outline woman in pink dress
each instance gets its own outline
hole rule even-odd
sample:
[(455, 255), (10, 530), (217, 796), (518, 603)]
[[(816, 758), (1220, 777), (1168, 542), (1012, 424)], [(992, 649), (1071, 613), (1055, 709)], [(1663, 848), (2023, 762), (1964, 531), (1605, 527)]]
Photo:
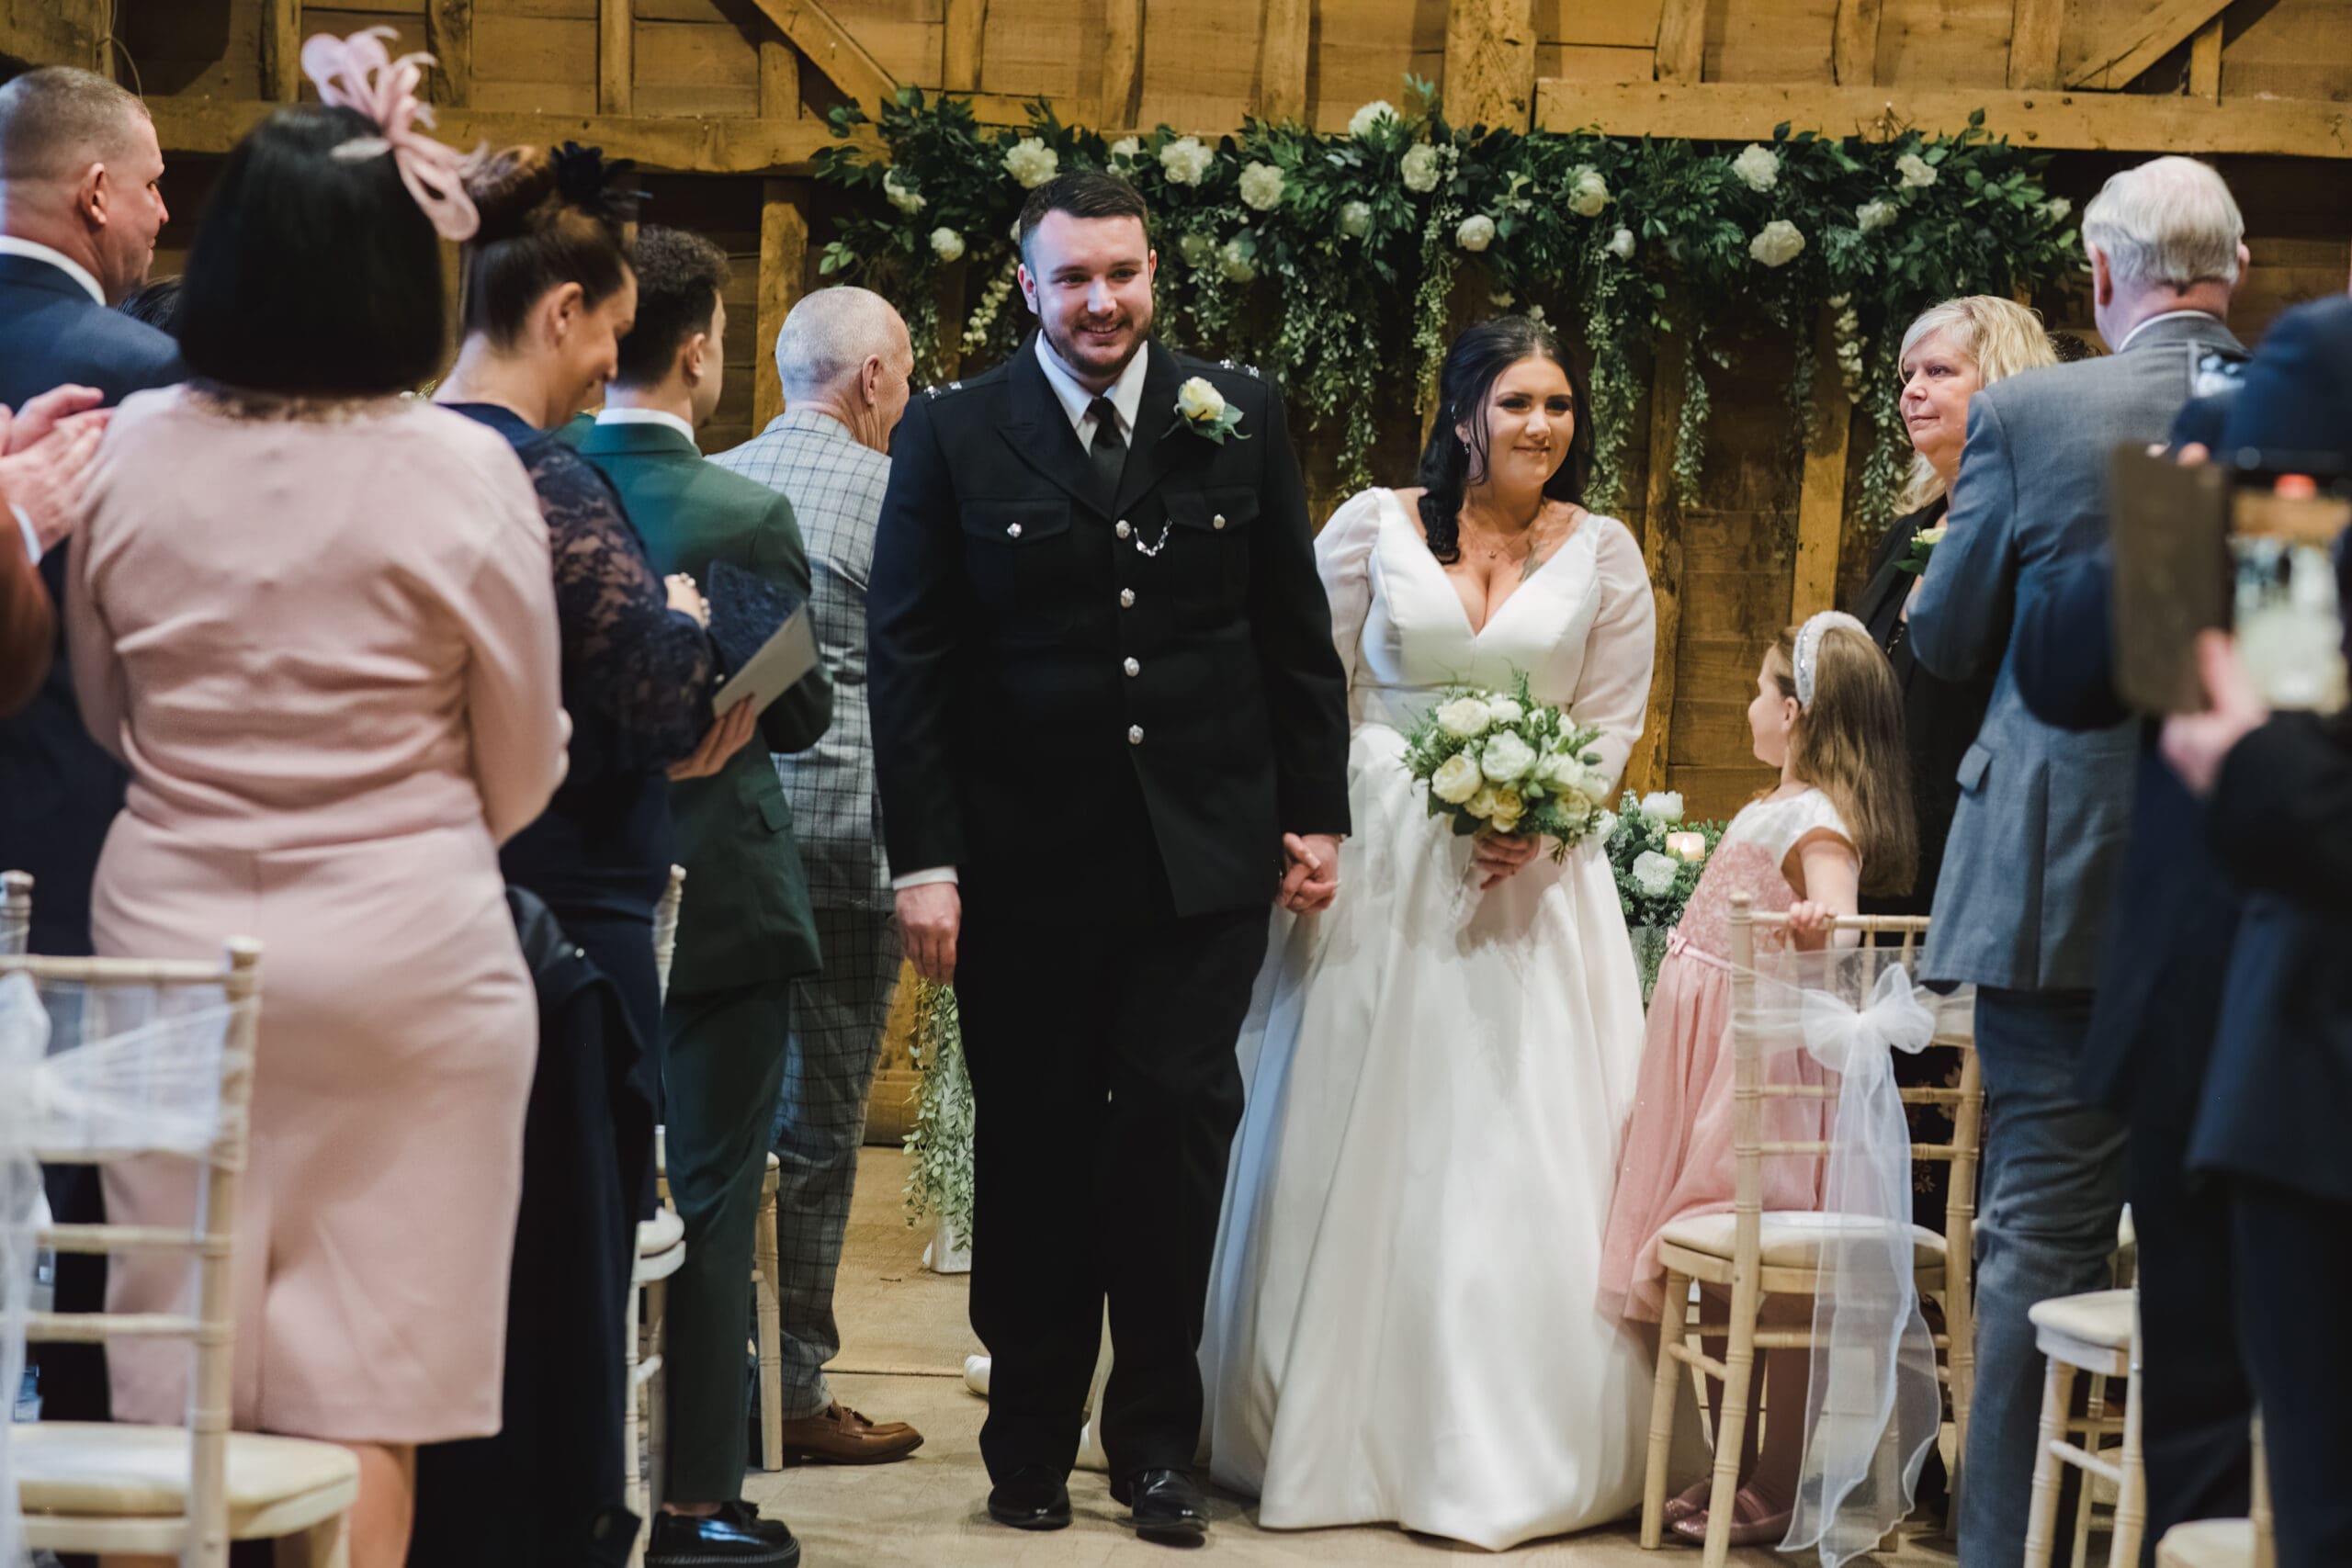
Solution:
[[(414, 1444), (495, 1432), (525, 1111), (537, 1053), (537, 1004), (506, 906), (496, 846), (539, 814), (563, 773), (565, 735), (547, 528), (509, 445), (467, 419), (401, 394), (435, 370), (445, 308), (435, 231), (464, 231), (470, 208), (423, 209), (401, 178), (413, 151), (350, 107), (277, 111), (226, 161), (188, 265), (180, 333), (193, 383), (130, 399), (115, 416), (92, 480), (92, 510), (71, 571), (73, 673), (90, 729), (131, 769), (128, 803), (110, 831), (94, 889), (96, 946), (108, 955), (206, 957), (234, 933), (264, 942), (263, 1013), (236, 1253), (235, 1426), (342, 1442), (362, 1461), (351, 1562), (390, 1568), (406, 1556)], [(177, 1348), (117, 1344), (110, 1358), (118, 1419), (175, 1422), (184, 1407), (187, 1357)], [(108, 1175), (109, 1210), (121, 1222), (185, 1224), (194, 1199), (190, 1167), (154, 1160)], [(115, 1310), (173, 1310), (186, 1276), (136, 1258), (112, 1271)]]
[[(1821, 947), (1829, 919), (1856, 913), (1859, 895), (1907, 889), (1917, 852), (1899, 691), (1887, 660), (1859, 621), (1835, 612), (1784, 632), (1765, 657), (1748, 712), (1758, 760), (1781, 770), (1781, 783), (1738, 812), (1709, 863), (1673, 935), (1649, 1007), (1645, 1046), (1602, 1250), (1603, 1304), (1647, 1323), (1682, 1304), (1663, 1303), (1657, 1238), (1674, 1222), (1732, 1211), (1734, 1198), (1733, 1057), (1728, 1036), (1732, 980), (1727, 919), (1732, 897), (1747, 893), (1758, 912), (1785, 912), (1798, 947)], [(1785, 1535), (1804, 1443), (1798, 1425), (1773, 1423), (1760, 1455), (1747, 1458), (1733, 1538), (1735, 1544), (1774, 1544)], [(1815, 1210), (1820, 1201), (1817, 1160), (1782, 1157), (1764, 1162), (1765, 1210)], [(1773, 1412), (1805, 1409), (1809, 1358), (1767, 1353), (1763, 1378)], [(1767, 1137), (1792, 1142), (1821, 1138), (1821, 1101), (1771, 1100)], [(1704, 1478), (1666, 1509), (1678, 1534), (1705, 1539)], [(1775, 1064), (1778, 1077), (1811, 1077), (1809, 1064)]]

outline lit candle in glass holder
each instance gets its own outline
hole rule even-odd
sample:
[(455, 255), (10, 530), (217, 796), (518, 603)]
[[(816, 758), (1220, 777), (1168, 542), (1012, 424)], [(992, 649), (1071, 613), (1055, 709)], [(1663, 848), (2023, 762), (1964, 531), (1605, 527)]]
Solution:
[(1664, 837), (1668, 852), (1687, 863), (1695, 863), (1704, 861), (1707, 852), (1706, 841), (1702, 833), (1693, 830), (1669, 832)]

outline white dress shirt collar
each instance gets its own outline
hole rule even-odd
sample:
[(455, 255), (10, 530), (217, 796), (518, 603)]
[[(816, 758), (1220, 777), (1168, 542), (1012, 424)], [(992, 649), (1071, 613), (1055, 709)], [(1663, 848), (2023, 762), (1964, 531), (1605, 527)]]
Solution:
[(2146, 329), (2159, 322), (2186, 318), (2200, 318), (2219, 322), (2220, 319), (2209, 311), (2191, 309), (2166, 311), (2148, 317), (2134, 325), (2113, 351), (2120, 355)]
[(640, 424), (661, 425), (673, 429), (692, 443), (695, 441), (695, 428), (688, 421), (664, 410), (632, 407), (608, 407), (599, 412), (594, 422), (599, 425)]
[[(1036, 334), (1036, 352), (1046, 378), (1083, 445), (1091, 445), (1091, 428), (1088, 422), (1088, 412), (1095, 395), (1086, 390), (1049, 347), (1042, 332)], [(1148, 367), (1149, 344), (1146, 344), (1134, 356), (1111, 388), (1105, 392), (1120, 420), (1122, 433), (1132, 443)]]
[(47, 263), (62, 271), (86, 291), (94, 301), (103, 308), (107, 303), (103, 288), (93, 275), (72, 258), (46, 245), (15, 236), (0, 235), (0, 255), (13, 255)]

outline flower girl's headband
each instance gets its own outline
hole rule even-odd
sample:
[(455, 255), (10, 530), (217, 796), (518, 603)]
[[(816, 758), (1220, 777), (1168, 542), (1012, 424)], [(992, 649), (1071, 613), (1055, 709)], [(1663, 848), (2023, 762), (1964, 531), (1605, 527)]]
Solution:
[(473, 237), (479, 226), (479, 215), (462, 186), (463, 153), (424, 133), (435, 122), (433, 113), (416, 96), (424, 66), (434, 62), (430, 54), (413, 53), (392, 60), (383, 41), (398, 36), (390, 26), (362, 29), (345, 39), (321, 33), (305, 41), (300, 62), (326, 105), (353, 108), (378, 127), (379, 136), (356, 138), (334, 149), (332, 157), (353, 163), (390, 153), (406, 187), (443, 238), (461, 242)]
[(1852, 615), (1838, 611), (1828, 611), (1815, 615), (1804, 623), (1795, 638), (1793, 675), (1800, 709), (1810, 708), (1815, 698), (1819, 649), (1822, 637), (1828, 628), (1838, 626), (1848, 626), (1868, 637), (1868, 628)]

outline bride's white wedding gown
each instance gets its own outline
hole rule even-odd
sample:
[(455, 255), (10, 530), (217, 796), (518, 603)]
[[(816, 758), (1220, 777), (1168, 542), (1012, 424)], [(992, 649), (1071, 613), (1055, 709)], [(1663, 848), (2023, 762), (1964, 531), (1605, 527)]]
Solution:
[(1227, 1194), (1203, 1348), (1215, 1477), (1261, 1498), (1261, 1524), (1280, 1529), (1381, 1520), (1493, 1549), (1610, 1521), (1639, 1505), (1653, 1364), (1642, 1338), (1596, 1301), (1603, 1227), (1645, 1033), (1636, 969), (1605, 854), (1589, 842), (1555, 865), (1545, 852), (1494, 891), (1479, 892), (1468, 854), (1404, 770), (1401, 730), (1450, 683), (1504, 687), (1524, 670), (1536, 695), (1601, 728), (1604, 768), (1614, 779), (1643, 724), (1653, 660), (1654, 610), (1638, 546), (1619, 521), (1590, 515), (1476, 630), (1411, 513), (1385, 489), (1352, 497), (1318, 536), (1317, 554), (1351, 684), (1352, 835), (1342, 848), (1339, 900), (1321, 917), (1280, 917), (1241, 1048), (1250, 1098)]

